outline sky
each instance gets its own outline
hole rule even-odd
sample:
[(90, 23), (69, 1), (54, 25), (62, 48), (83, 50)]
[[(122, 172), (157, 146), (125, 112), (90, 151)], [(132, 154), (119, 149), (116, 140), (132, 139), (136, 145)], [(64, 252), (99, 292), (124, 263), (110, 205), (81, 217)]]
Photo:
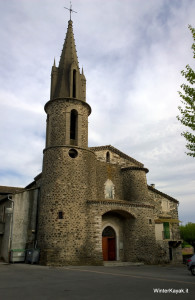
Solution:
[[(93, 110), (89, 118), (89, 146), (111, 145), (144, 164), (149, 170), (147, 177), (148, 184), (155, 184), (156, 189), (179, 200), (179, 218), (182, 223), (195, 222), (195, 159), (186, 155), (185, 140), (180, 133), (186, 130), (175, 117), (179, 114), (178, 106), (182, 104), (178, 92), (185, 79), (180, 74), (188, 63), (195, 70), (195, 65), (191, 48), (193, 41), (188, 23), (195, 27), (195, 0), (72, 0), (72, 7), (77, 13), (72, 13), (73, 27), (80, 69), (83, 67), (87, 82), (87, 101)], [(44, 111), (44, 105), (50, 98), (50, 74), (54, 59), (58, 65), (67, 28), (70, 12), (63, 7), (69, 7), (70, 2), (65, 0), (0, 0), (0, 115), (0, 185), (25, 187), (42, 171), (43, 150), (45, 145), (46, 115)]]

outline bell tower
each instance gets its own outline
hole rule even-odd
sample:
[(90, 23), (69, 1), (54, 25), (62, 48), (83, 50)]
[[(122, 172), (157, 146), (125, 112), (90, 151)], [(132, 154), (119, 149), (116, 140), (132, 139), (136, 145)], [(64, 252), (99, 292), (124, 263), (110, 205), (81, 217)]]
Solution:
[[(51, 74), (51, 84), (50, 101), (45, 106), (45, 110), (47, 114), (47, 124), (46, 147), (57, 145), (71, 145), (84, 147), (88, 147), (88, 116), (91, 112), (91, 108), (86, 102), (86, 80), (82, 69), (82, 73), (80, 73), (79, 65), (77, 56), (72, 24), (73, 22), (69, 19), (67, 32), (58, 68), (55, 64), (55, 59)], [(65, 123), (61, 124), (59, 117), (61, 116), (62, 111), (59, 112), (60, 115), (56, 115), (54, 121), (54, 115), (51, 111), (51, 103), (54, 107), (54, 103), (63, 103), (63, 107), (66, 103)], [(63, 102), (59, 100), (64, 98)], [(85, 125), (81, 126), (84, 121)]]
[(38, 246), (41, 251), (41, 255), (40, 260), (42, 264), (50, 265), (55, 264), (79, 264), (85, 261), (87, 256), (89, 257), (88, 248), (88, 242), (86, 208), (86, 204), (88, 200), (95, 199), (96, 195), (96, 183), (95, 154), (88, 147), (88, 117), (92, 111), (86, 100), (86, 80), (82, 69), (81, 74), (80, 72), (73, 32), (73, 22), (69, 19), (68, 27), (58, 67), (56, 67), (55, 59), (51, 73), (51, 88), (50, 99), (45, 105), (45, 111), (47, 115), (46, 142), (46, 146), (43, 152), (43, 163), (41, 192), (39, 208), (38, 229)]

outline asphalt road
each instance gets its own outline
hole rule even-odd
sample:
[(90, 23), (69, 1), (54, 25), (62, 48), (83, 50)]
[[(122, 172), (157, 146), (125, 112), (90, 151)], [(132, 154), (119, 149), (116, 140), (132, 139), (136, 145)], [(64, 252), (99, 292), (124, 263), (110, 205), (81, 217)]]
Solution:
[(84, 266), (80, 267), (65, 267), (59, 268), (22, 264), (4, 265), (0, 264), (0, 300), (25, 300), (59, 300), (63, 299), (67, 300), (71, 299), (76, 300), (85, 299), (96, 300), (108, 300), (151, 299), (149, 300), (158, 299), (195, 299), (195, 277), (187, 270), (185, 265), (173, 266), (149, 266), (145, 265), (139, 266), (111, 267), (88, 267)]

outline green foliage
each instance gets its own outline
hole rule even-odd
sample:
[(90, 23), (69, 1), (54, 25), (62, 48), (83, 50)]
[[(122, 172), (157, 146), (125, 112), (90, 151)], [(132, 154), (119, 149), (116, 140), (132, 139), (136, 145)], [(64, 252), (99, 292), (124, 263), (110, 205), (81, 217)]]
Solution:
[(195, 248), (195, 223), (188, 223), (185, 225), (181, 225), (180, 227), (180, 231), (181, 237), (185, 242), (186, 243), (190, 244), (191, 245)]
[(191, 248), (193, 246), (188, 243), (189, 242), (184, 241), (183, 240), (182, 247), (183, 248)]
[[(186, 84), (182, 84), (181, 87), (183, 89), (183, 93), (179, 91), (179, 94), (182, 99), (181, 101), (184, 106), (184, 108), (180, 106), (177, 108), (180, 110), (181, 116), (177, 116), (177, 118), (183, 125), (188, 127), (189, 128), (193, 131), (195, 131), (195, 89), (193, 86), (195, 83), (195, 73), (193, 69), (188, 65), (186, 67), (186, 71), (181, 71), (182, 76), (184, 76), (189, 83), (190, 85)], [(184, 136), (187, 141), (186, 148), (191, 152), (187, 152), (187, 155), (194, 157), (195, 157), (195, 134), (192, 134), (194, 133), (188, 131), (184, 131), (181, 135)], [(193, 45), (192, 43), (193, 56), (195, 59), (195, 28), (194, 28), (190, 25), (188, 26), (192, 34), (194, 41)]]

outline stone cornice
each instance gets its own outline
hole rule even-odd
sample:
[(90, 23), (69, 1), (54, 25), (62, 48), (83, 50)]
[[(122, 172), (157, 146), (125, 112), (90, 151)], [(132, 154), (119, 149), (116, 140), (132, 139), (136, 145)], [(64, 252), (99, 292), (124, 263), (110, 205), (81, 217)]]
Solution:
[(100, 200), (89, 200), (88, 199), (87, 204), (92, 205), (104, 205), (117, 206), (117, 205), (125, 207), (136, 207), (149, 208), (154, 209), (154, 206), (149, 204), (132, 203), (130, 201), (120, 200), (113, 200), (104, 199)]
[(54, 148), (63, 148), (76, 149), (80, 149), (86, 151), (87, 151), (94, 154), (95, 156), (95, 153), (94, 152), (89, 149), (91, 148), (84, 148), (73, 145), (58, 145), (56, 146), (51, 146), (44, 149), (43, 150), (43, 154), (46, 150)]
[(150, 171), (146, 168), (141, 167), (137, 167), (131, 166), (133, 167), (127, 167), (121, 168), (122, 171), (135, 170), (139, 171), (143, 171), (147, 173)]

